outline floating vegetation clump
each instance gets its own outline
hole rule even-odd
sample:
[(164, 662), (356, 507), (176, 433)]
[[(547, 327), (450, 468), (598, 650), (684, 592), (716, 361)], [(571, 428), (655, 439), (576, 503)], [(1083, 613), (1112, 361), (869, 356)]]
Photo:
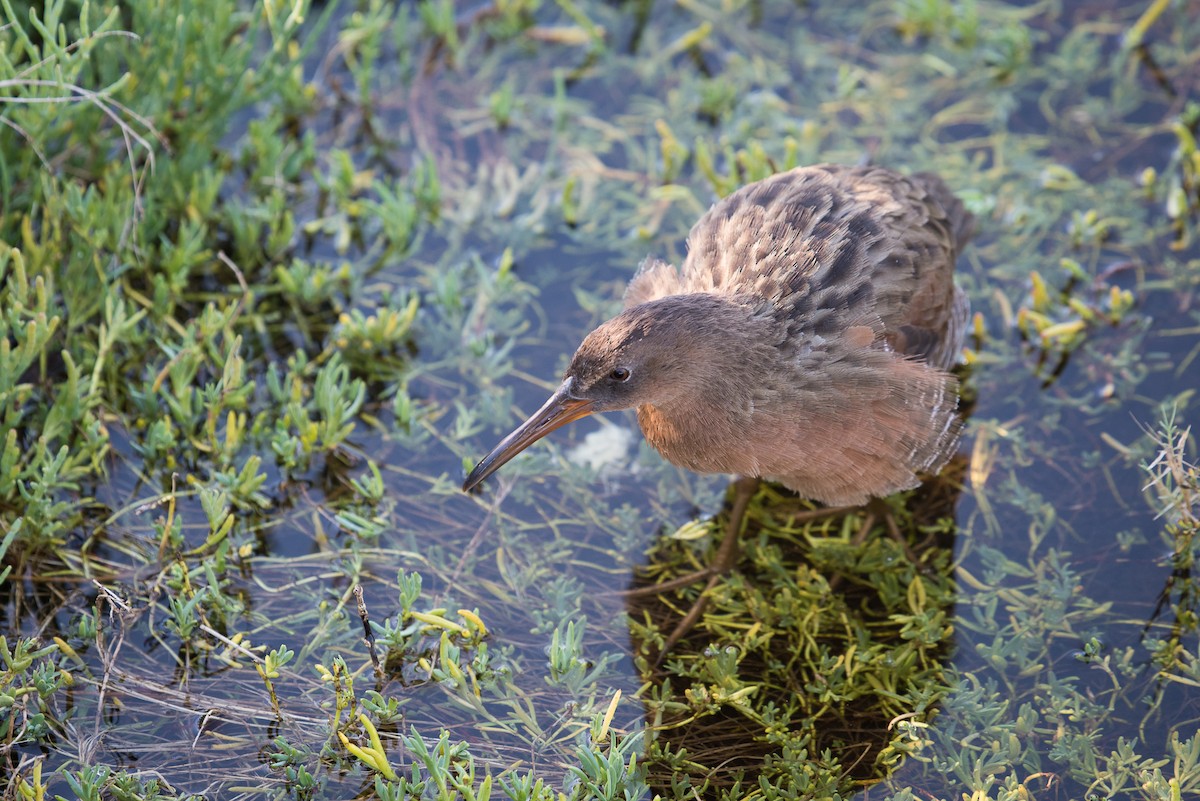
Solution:
[[(188, 4), (0, 0), (0, 761), (5, 797), (395, 799), (1186, 798), (1200, 793), (1196, 399), (1200, 329), (1199, 12), (1191, 2), (764, 2), (422, 1), (197, 0)], [(552, 388), (578, 338), (619, 305), (622, 288), (646, 254), (679, 262), (689, 226), (716, 198), (781, 169), (828, 160), (941, 174), (980, 221), (958, 271), (976, 313), (963, 384), (972, 405), (956, 470), (881, 507), (821, 519), (776, 487), (755, 496), (737, 569), (716, 581), (630, 594), (708, 565), (727, 481), (667, 466), (619, 417), (550, 437), (472, 497), (459, 492), (464, 467)], [(660, 646), (700, 591), (710, 600), (696, 628), (665, 656)]]
[[(666, 659), (657, 684), (647, 700), (647, 718), (659, 735), (651, 750), (650, 776), (665, 797), (712, 796), (741, 797), (762, 781), (820, 797), (849, 792), (856, 785), (880, 780), (920, 743), (919, 733), (934, 719), (945, 690), (945, 665), (953, 654), (955, 584), (951, 575), (952, 511), (958, 492), (949, 476), (886, 508), (887, 525), (869, 515), (825, 516), (768, 492), (751, 509), (751, 525), (758, 535), (747, 537), (739, 570), (716, 588), (698, 627)], [(649, 654), (680, 613), (670, 604), (660, 611), (652, 601), (630, 609), (634, 634)], [(894, 540), (892, 529), (912, 535)]]

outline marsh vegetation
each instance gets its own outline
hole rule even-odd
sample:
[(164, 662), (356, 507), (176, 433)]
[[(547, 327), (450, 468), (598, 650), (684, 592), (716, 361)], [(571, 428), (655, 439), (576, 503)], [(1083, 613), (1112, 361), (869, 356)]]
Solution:
[[(870, 4), (752, 0), (499, 0), (477, 4), (207, 0), (186, 4), (0, 0), (0, 753), (6, 798), (615, 798), (1176, 799), (1200, 793), (1200, 591), (1195, 573), (1200, 497), (1195, 435), (1200, 345), (1200, 99), (1200, 10), (1193, 2), (881, 0)], [(704, 620), (658, 669), (655, 648), (699, 586), (629, 604), (618, 592), (704, 566), (720, 529), (727, 479), (677, 470), (631, 435), (632, 417), (578, 425), (531, 450), (477, 496), (458, 491), (465, 466), (541, 401), (581, 336), (618, 307), (622, 287), (647, 253), (678, 262), (689, 225), (720, 195), (795, 164), (866, 161), (941, 174), (979, 218), (979, 234), (958, 268), (978, 317), (963, 371), (968, 419), (959, 458), (934, 482), (888, 501), (908, 548), (886, 535), (855, 540), (863, 515), (808, 521), (804, 503), (771, 486), (754, 497), (740, 565), (714, 591)]]

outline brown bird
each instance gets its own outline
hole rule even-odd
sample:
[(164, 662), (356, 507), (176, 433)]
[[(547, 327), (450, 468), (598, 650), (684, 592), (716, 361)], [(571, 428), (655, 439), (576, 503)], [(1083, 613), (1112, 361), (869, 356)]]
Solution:
[(938, 178), (929, 174), (906, 177), (882, 168), (825, 165), (792, 170), (746, 186), (713, 206), (694, 226), (688, 238), (689, 253), (680, 271), (660, 261), (645, 262), (625, 292), (625, 310), (587, 336), (576, 352), (560, 386), (544, 406), (478, 463), (463, 486), (470, 490), (531, 443), (559, 427), (593, 413), (635, 408), (645, 438), (671, 462), (699, 472), (733, 473), (776, 480), (805, 497), (831, 505), (852, 505), (918, 485), (918, 473), (937, 471), (951, 454), (958, 431), (956, 380), (947, 372), (960, 353), (969, 309), (966, 295), (952, 283), (955, 260), (970, 232), (971, 216)]
[[(918, 485), (920, 473), (935, 473), (950, 457), (959, 433), (956, 379), (948, 372), (960, 354), (970, 304), (952, 280), (956, 258), (971, 233), (972, 217), (937, 176), (922, 174), (906, 177), (883, 168), (823, 165), (795, 169), (748, 185), (715, 204), (692, 228), (682, 269), (648, 259), (628, 285), (624, 310), (588, 335), (574, 354), (562, 383), (545, 404), (479, 462), (463, 484), (468, 491), (533, 442), (561, 426), (593, 413), (635, 408), (644, 437), (671, 462), (699, 472), (732, 474), (776, 480), (807, 498), (829, 505), (855, 505)], [(738, 526), (748, 496), (735, 503), (731, 528)]]

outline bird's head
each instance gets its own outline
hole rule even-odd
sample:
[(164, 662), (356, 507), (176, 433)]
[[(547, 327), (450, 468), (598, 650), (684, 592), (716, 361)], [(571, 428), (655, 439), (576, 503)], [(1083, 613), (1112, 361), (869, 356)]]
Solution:
[(594, 329), (578, 347), (559, 387), (539, 410), (510, 434), (479, 462), (463, 485), (470, 490), (527, 447), (554, 430), (590, 414), (667, 403), (682, 396), (711, 389), (712, 377), (735, 370), (738, 362), (730, 336), (731, 320), (748, 320), (746, 309), (718, 296), (704, 293), (663, 298), (632, 307)]

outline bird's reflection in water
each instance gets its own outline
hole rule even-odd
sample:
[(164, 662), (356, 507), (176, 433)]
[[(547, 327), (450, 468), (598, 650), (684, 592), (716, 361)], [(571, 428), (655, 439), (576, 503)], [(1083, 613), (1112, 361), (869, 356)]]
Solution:
[[(952, 575), (954, 512), (968, 460), (960, 455), (934, 480), (888, 504), (903, 541), (890, 537), (881, 519), (866, 536), (860, 536), (865, 511), (803, 522), (808, 506), (779, 488), (767, 487), (753, 499), (737, 568), (713, 589), (707, 613), (660, 661), (657, 649), (704, 585), (698, 582), (664, 594), (631, 594), (628, 599), (634, 651), (649, 682), (644, 695), (648, 726), (654, 733), (647, 755), (652, 786), (665, 797), (716, 797), (737, 787), (757, 787), (760, 777), (776, 786), (832, 793), (880, 781), (903, 760), (905, 737), (901, 720), (922, 723), (933, 716), (943, 691), (942, 671), (952, 652), (955, 587)], [(689, 570), (688, 543), (663, 538), (634, 587), (660, 583)], [(810, 783), (836, 763), (831, 775), (843, 777), (839, 787)]]

